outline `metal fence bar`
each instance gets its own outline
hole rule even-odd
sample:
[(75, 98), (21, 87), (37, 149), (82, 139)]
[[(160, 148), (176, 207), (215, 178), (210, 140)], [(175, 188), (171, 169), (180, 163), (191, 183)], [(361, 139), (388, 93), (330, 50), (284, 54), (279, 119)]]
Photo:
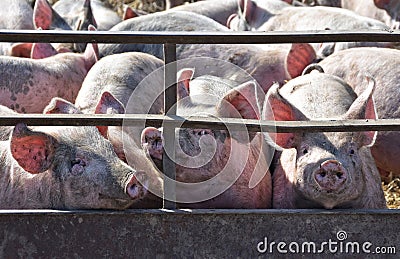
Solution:
[(211, 118), (199, 117), (185, 117), (173, 115), (133, 114), (115, 114), (111, 115), (101, 114), (23, 114), (5, 115), (0, 116), (0, 126), (14, 126), (19, 123), (24, 123), (30, 126), (102, 126), (141, 125), (145, 121), (146, 126), (160, 127), (164, 124), (183, 128), (198, 128), (227, 129), (228, 126), (231, 129), (243, 130), (245, 124), (249, 132), (265, 131), (288, 132), (340, 132), (367, 131), (371, 130), (380, 131), (400, 131), (400, 119), (357, 120), (340, 120), (286, 121), (262, 121), (245, 119), (227, 118), (223, 121)]
[(0, 42), (49, 42), (68, 43), (72, 42), (79, 43), (89, 42), (106, 43), (132, 43), (155, 44), (162, 44), (166, 43), (175, 44), (256, 44), (283, 43), (301, 43), (338, 42), (400, 42), (400, 31), (385, 31), (379, 30), (357, 31), (332, 31), (328, 30), (316, 31), (288, 31), (282, 32), (278, 31), (268, 32), (199, 32), (195, 31), (187, 32), (166, 32), (142, 31), (138, 32), (124, 31), (71, 31), (37, 30), (0, 30)]
[[(164, 48), (164, 64), (165, 62), (164, 71), (164, 113), (170, 115), (176, 115), (177, 89), (177, 75), (176, 52), (176, 44), (163, 44)], [(177, 179), (176, 178), (175, 151), (175, 127), (170, 124), (165, 124), (163, 128), (164, 143), (163, 166), (164, 177), (167, 177), (173, 180)], [(175, 198), (175, 181), (164, 181), (164, 190), (163, 207), (166, 209), (176, 209)], [(165, 197), (171, 197), (173, 200), (166, 200)]]

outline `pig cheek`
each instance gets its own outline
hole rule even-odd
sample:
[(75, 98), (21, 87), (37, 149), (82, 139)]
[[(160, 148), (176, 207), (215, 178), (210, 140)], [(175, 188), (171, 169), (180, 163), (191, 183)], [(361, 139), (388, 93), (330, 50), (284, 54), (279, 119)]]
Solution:
[(362, 176), (363, 174), (361, 165), (362, 161), (360, 159), (358, 155), (358, 149), (355, 153), (349, 156), (350, 163), (348, 164), (351, 164), (350, 168), (346, 168), (349, 173), (348, 175), (348, 179), (347, 181), (350, 186), (348, 187), (351, 188), (354, 192), (355, 193), (361, 193), (361, 192), (364, 187), (363, 185), (364, 181), (362, 180)]
[(313, 176), (316, 168), (318, 168), (317, 164), (311, 162), (313, 161), (312, 157), (312, 152), (308, 151), (308, 154), (301, 154), (297, 159), (294, 177), (295, 177), (295, 185), (297, 190), (305, 196), (311, 198), (319, 196), (320, 190), (318, 185), (316, 181)]
[[(87, 174), (73, 175), (72, 168), (71, 170), (64, 179), (64, 189), (66, 206), (70, 208), (94, 208), (101, 207), (100, 201), (98, 196), (99, 188), (92, 180), (87, 178)], [(78, 170), (73, 173), (77, 173)]]

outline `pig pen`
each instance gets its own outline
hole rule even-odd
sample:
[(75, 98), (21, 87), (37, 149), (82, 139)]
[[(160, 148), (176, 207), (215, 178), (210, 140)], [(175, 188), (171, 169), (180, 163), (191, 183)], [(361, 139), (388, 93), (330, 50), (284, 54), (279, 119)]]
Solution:
[[(229, 210), (213, 210), (201, 209), (197, 210), (177, 209), (174, 202), (164, 201), (164, 207), (159, 209), (114, 211), (106, 210), (65, 211), (53, 210), (0, 210), (0, 257), (5, 258), (45, 258), (64, 257), (89, 258), (93, 257), (174, 258), (196, 258), (200, 257), (215, 258), (283, 257), (287, 253), (296, 256), (313, 257), (318, 254), (336, 257), (346, 256), (365, 257), (383, 254), (387, 258), (395, 258), (398, 248), (400, 227), (397, 223), (400, 218), (398, 210), (278, 210), (274, 209), (250, 210), (237, 209)], [(251, 33), (215, 33), (211, 34), (195, 32), (177, 33), (83, 32), (61, 31), (0, 31), (0, 41), (15, 42), (88, 42), (111, 43), (164, 43), (165, 63), (173, 63), (176, 59), (175, 44), (186, 43), (236, 44), (241, 43), (263, 44), (274, 43), (352, 41), (400, 41), (400, 32), (341, 32), (327, 31), (308, 33), (299, 32)], [(163, 121), (169, 122), (164, 125), (165, 143), (167, 148), (175, 125), (179, 125), (185, 119), (184, 127), (224, 128), (225, 126), (212, 119), (188, 119), (174, 116), (172, 107), (176, 100), (176, 88), (172, 87), (166, 93), (165, 110), (170, 112), (166, 115), (128, 115), (50, 115), (28, 114), (1, 117), (0, 126), (13, 126), (22, 121), (30, 126), (41, 125), (61, 126), (108, 125), (121, 125), (123, 121), (137, 121), (146, 116), (146, 125), (159, 127)], [(350, 121), (267, 122), (249, 121), (245, 123), (249, 131), (267, 131), (275, 127), (278, 132), (294, 132), (309, 131), (320, 132), (333, 131), (400, 130), (400, 120)], [(387, 195), (389, 207), (398, 208), (391, 205), (391, 199), (398, 201), (399, 180), (395, 179), (384, 188)], [(175, 179), (174, 162), (167, 158), (162, 162), (169, 178)], [(176, 67), (170, 66), (165, 72), (165, 81), (176, 82)], [(174, 186), (165, 186), (165, 192), (174, 193)], [(244, 122), (230, 119), (228, 125), (242, 124)]]

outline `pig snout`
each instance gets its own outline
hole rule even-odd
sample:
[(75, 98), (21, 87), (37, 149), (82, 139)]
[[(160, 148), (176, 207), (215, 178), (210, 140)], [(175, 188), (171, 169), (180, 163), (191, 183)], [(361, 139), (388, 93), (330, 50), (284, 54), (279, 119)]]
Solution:
[(347, 179), (347, 173), (341, 163), (336, 160), (329, 160), (322, 162), (319, 168), (314, 174), (315, 180), (322, 190), (329, 192), (337, 191), (343, 186)]
[[(132, 199), (137, 200), (142, 198), (146, 195), (148, 188), (148, 181), (145, 177), (144, 173), (137, 172), (136, 175), (131, 175), (128, 179), (126, 183), (125, 191)], [(142, 180), (139, 181), (138, 178)]]

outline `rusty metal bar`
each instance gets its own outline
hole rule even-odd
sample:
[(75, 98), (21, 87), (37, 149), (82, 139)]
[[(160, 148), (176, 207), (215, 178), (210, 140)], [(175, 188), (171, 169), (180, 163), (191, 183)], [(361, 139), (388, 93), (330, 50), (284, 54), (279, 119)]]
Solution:
[[(175, 153), (175, 127), (170, 124), (165, 124), (163, 127), (164, 144), (163, 167), (164, 176), (174, 181), (164, 181), (164, 188), (163, 207), (166, 209), (176, 209), (175, 198), (175, 182), (176, 176)], [(164, 113), (170, 115), (176, 115), (177, 89), (177, 75), (176, 52), (176, 44), (164, 44), (164, 64), (165, 62), (164, 71)], [(168, 200), (164, 197), (168, 197), (173, 198)]]
[(400, 42), (400, 31), (385, 31), (379, 30), (357, 31), (333, 31), (329, 30), (315, 31), (287, 31), (283, 32), (279, 31), (269, 32), (199, 32), (195, 31), (187, 32), (165, 32), (143, 31), (139, 32), (123, 31), (54, 31), (44, 30), (40, 31), (32, 30), (0, 30), (0, 42), (52, 42), (67, 43), (71, 42), (80, 43), (88, 42), (107, 43), (132, 43), (155, 44), (162, 44), (166, 43), (173, 44), (247, 44), (289, 43), (348, 42), (355, 42), (359, 41), (372, 42)]
[(400, 119), (359, 120), (340, 120), (286, 121), (266, 121), (250, 120), (231, 118), (218, 119), (191, 116), (191, 118), (173, 115), (131, 114), (115, 114), (111, 115), (95, 114), (44, 114), (18, 114), (16, 115), (0, 116), (0, 126), (13, 126), (19, 123), (24, 123), (30, 126), (84, 126), (107, 125), (111, 126), (132, 125), (142, 124), (145, 119), (146, 126), (160, 127), (164, 124), (183, 128), (200, 128), (223, 129), (243, 130), (245, 124), (249, 132), (265, 131), (288, 132), (342, 132), (367, 131), (371, 130), (380, 131), (400, 131)]

